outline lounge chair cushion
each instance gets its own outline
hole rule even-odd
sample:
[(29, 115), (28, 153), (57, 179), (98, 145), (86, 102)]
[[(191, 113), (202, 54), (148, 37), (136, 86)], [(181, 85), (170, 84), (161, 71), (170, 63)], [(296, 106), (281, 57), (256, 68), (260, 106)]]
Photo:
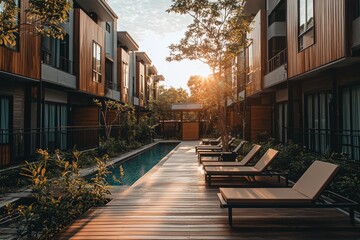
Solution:
[(228, 204), (260, 204), (295, 203), (311, 203), (312, 199), (298, 192), (291, 188), (219, 188), (220, 192)]
[(233, 166), (235, 167), (229, 166), (217, 166), (211, 167), (213, 166), (209, 167), (205, 167), (205, 170), (207, 174), (221, 174), (225, 175), (229, 174), (230, 175), (234, 174), (243, 175), (256, 175), (261, 173), (261, 171), (260, 171), (254, 167), (250, 166)]
[(254, 166), (257, 170), (262, 171), (266, 169), (267, 167), (272, 161), (278, 153), (278, 151), (274, 149), (269, 148), (266, 152)]
[(310, 166), (296, 183), (293, 187), (293, 189), (307, 196), (313, 200), (317, 199), (320, 194), (332, 179), (338, 170), (339, 166), (331, 163), (319, 161), (314, 161), (314, 163)]

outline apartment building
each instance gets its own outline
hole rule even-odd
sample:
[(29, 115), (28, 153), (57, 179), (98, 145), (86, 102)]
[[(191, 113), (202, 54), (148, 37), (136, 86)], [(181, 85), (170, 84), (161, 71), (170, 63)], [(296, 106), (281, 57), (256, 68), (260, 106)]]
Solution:
[[(130, 72), (136, 73), (137, 65), (131, 66), (131, 54), (138, 50), (139, 46), (135, 42), (127, 33), (117, 33), (117, 16), (105, 0), (73, 0), (73, 7), (69, 15), (69, 22), (63, 26), (67, 34), (62, 40), (39, 36), (28, 31), (21, 31), (14, 47), (0, 46), (0, 167), (18, 163), (32, 159), (37, 148), (53, 150), (57, 148), (63, 150), (71, 148), (75, 145), (80, 149), (92, 148), (98, 146), (100, 116), (98, 107), (93, 103), (93, 99), (110, 99), (124, 103), (135, 104), (130, 97), (133, 90), (131, 86), (140, 86), (139, 83), (133, 84), (135, 80), (139, 78)], [(137, 93), (141, 90), (143, 95), (138, 96), (145, 108), (145, 65), (150, 63), (144, 63), (140, 58), (139, 62), (144, 65), (142, 70), (137, 72), (143, 76), (143, 88), (136, 89)], [(25, 20), (25, 10), (28, 6), (27, 0), (18, 0), (20, 8), (20, 21)]]
[(259, 132), (266, 131), (282, 143), (291, 139), (314, 151), (323, 153), (340, 152), (349, 154), (349, 158), (359, 160), (360, 156), (360, 82), (359, 41), (360, 31), (359, 24), (360, 0), (341, 0), (337, 1), (319, 0), (272, 0), (260, 1), (247, 1), (246, 10), (254, 15), (253, 30), (248, 37), (251, 41), (249, 46), (238, 58), (238, 68), (243, 69), (245, 73), (238, 78), (237, 93), (242, 96), (246, 96), (245, 100), (247, 120), (247, 134), (248, 139), (254, 139)]

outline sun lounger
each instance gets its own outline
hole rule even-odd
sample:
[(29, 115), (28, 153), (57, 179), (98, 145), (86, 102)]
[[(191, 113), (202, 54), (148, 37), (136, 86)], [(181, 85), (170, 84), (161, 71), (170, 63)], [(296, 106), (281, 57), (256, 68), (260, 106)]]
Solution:
[(235, 208), (331, 208), (344, 207), (349, 208), (350, 223), (354, 223), (354, 209), (360, 206), (359, 204), (343, 197), (336, 195), (338, 202), (322, 202), (318, 199), (324, 189), (335, 175), (338, 170), (339, 166), (334, 164), (319, 161), (315, 161), (305, 172), (292, 188), (220, 188), (219, 191), (218, 196), (222, 208), (228, 208), (228, 214), (229, 224), (232, 225), (232, 209)]
[[(197, 155), (198, 151), (222, 151), (223, 147), (221, 143), (218, 143), (220, 144), (214, 146), (212, 145), (196, 145), (195, 147), (195, 151)], [(235, 139), (236, 138), (232, 138), (228, 141), (228, 145), (231, 145), (232, 143)]]
[(201, 142), (202, 145), (216, 145), (220, 143), (221, 141), (221, 135), (219, 138), (215, 139), (202, 139)]
[(259, 160), (254, 166), (208, 166), (204, 167), (205, 176), (205, 180), (210, 187), (212, 180), (212, 176), (249, 176), (251, 177), (263, 175), (278, 176), (279, 180), (282, 175), (287, 178), (287, 174), (275, 173), (266, 173), (265, 171), (266, 169), (274, 159), (278, 153), (278, 151), (270, 148), (266, 152)]
[[(234, 151), (232, 152), (199, 152), (198, 156), (199, 160), (199, 162), (203, 164), (203, 166), (219, 166), (223, 165), (236, 166), (240, 165), (243, 166), (248, 164), (255, 156), (261, 148), (261, 146), (256, 144), (252, 147), (252, 148), (244, 157), (240, 162), (235, 162), (235, 160), (238, 155), (238, 150), (234, 149)], [(212, 159), (203, 159), (203, 157), (212, 157)], [(214, 158), (215, 156), (215, 160), (214, 162)], [(223, 161), (218, 161), (221, 160)]]

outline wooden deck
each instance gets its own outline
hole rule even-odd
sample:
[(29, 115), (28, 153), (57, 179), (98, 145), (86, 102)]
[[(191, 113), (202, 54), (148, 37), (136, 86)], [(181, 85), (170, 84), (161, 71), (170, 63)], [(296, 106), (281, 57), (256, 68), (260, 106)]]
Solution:
[(131, 187), (125, 190), (114, 188), (112, 196), (113, 200), (103, 207), (94, 208), (75, 222), (56, 238), (61, 239), (200, 239), (349, 239), (360, 239), (360, 223), (354, 226), (349, 224), (348, 216), (334, 209), (234, 209), (234, 228), (228, 226), (227, 209), (221, 209), (216, 195), (218, 188), (206, 186), (201, 168), (194, 153), (194, 145), (199, 142), (182, 142), (168, 159), (160, 163)]

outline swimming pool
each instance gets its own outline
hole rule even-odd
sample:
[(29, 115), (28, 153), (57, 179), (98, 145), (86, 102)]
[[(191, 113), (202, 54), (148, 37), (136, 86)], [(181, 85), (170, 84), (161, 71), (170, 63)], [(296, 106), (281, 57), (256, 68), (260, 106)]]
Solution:
[[(106, 179), (109, 185), (114, 186), (119, 186), (123, 185), (130, 186), (146, 173), (153, 167), (162, 159), (172, 150), (180, 143), (177, 142), (175, 143), (159, 143), (135, 156), (131, 157), (127, 160), (116, 163), (109, 169), (112, 173), (107, 176)], [(120, 167), (121, 165), (124, 173), (123, 177), (120, 176)], [(94, 176), (90, 176), (89, 179), (90, 179)]]

